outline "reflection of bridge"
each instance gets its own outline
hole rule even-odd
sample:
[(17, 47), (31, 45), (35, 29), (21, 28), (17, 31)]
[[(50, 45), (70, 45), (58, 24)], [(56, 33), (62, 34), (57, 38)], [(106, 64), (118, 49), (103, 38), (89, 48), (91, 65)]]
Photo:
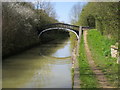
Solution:
[(42, 27), (40, 31), (38, 31), (39, 35), (39, 36), (44, 32), (51, 30), (57, 30), (55, 29), (59, 30), (60, 29), (61, 30), (70, 31), (76, 34), (77, 38), (79, 38), (79, 26), (72, 25), (68, 24), (60, 23), (55, 23), (53, 24), (44, 25), (46, 26)]

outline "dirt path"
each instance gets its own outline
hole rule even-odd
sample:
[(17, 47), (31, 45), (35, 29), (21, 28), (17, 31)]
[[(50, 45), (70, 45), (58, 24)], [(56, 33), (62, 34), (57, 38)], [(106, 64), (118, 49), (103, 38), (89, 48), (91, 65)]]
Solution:
[(100, 84), (100, 88), (114, 88), (112, 87), (111, 86), (108, 82), (106, 78), (100, 69), (98, 69), (94, 62), (93, 58), (92, 57), (91, 52), (88, 45), (87, 40), (87, 31), (84, 31), (84, 41), (85, 49), (87, 57), (88, 62), (90, 66), (93, 71), (93, 72), (96, 76), (97, 80), (98, 78), (98, 83)]

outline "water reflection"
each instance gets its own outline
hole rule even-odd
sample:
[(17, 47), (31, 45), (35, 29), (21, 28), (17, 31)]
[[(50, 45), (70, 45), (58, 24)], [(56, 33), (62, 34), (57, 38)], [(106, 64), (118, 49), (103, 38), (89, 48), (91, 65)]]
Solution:
[[(71, 72), (71, 59), (69, 58), (64, 59), (50, 58), (53, 57), (66, 57), (71, 56), (70, 46), (70, 42), (71, 41), (67, 40), (63, 42), (65, 43), (61, 43), (57, 44), (57, 46), (52, 48), (51, 45), (56, 46), (54, 43), (50, 44), (43, 45), (39, 47), (34, 48), (25, 52), (20, 55), (14, 56), (7, 59), (5, 61), (3, 64), (3, 88), (70, 88), (72, 87)], [(49, 51), (49, 54), (42, 53), (43, 55), (43, 56), (39, 54), (44, 51), (47, 50), (48, 53)], [(49, 48), (51, 49), (48, 49)]]
[(70, 57), (71, 56), (70, 45), (70, 41), (68, 41), (67, 44), (68, 45), (66, 45), (62, 48), (57, 50), (52, 56), (57, 57), (61, 57), (59, 58), (64, 57)]

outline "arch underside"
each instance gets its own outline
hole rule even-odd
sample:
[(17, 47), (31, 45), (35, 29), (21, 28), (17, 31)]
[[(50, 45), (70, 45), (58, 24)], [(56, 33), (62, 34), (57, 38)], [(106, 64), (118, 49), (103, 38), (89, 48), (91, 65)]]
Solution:
[(39, 37), (40, 37), (42, 33), (46, 32), (47, 31), (54, 30), (58, 29), (56, 30), (61, 29), (67, 31), (73, 32), (79, 40), (79, 35), (80, 34), (76, 33), (80, 31), (71, 30), (73, 29), (63, 28), (56, 27), (54, 28), (50, 28), (46, 29), (39, 33)]

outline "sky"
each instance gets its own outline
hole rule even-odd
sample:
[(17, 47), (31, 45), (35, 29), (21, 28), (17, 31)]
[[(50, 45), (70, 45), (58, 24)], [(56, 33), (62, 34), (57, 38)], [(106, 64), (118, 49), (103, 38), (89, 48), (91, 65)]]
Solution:
[(55, 2), (54, 4), (53, 2), (55, 10), (57, 14), (57, 19), (61, 22), (70, 23), (70, 14), (72, 7), (78, 2)]
[[(77, 3), (79, 2), (52, 2), (54, 5), (54, 7), (58, 17), (58, 19), (60, 22), (69, 23), (70, 23), (70, 14), (72, 13), (70, 13), (73, 6)], [(81, 2), (81, 4), (86, 4), (86, 2)]]
[[(57, 1), (57, 0), (53, 2), (53, 1), (50, 0), (54, 7), (56, 12), (58, 21), (66, 23), (70, 23), (70, 13), (72, 8), (76, 3), (80, 2), (80, 0), (78, 0), (78, 2), (73, 0), (67, 0), (67, 3), (66, 0), (61, 0)], [(30, 0), (28, 1), (32, 1), (32, 2), (37, 0)], [(87, 2), (82, 2), (82, 4), (85, 4)], [(27, 1), (28, 0), (26, 0), (26, 1)], [(63, 2), (60, 2), (61, 1)]]

